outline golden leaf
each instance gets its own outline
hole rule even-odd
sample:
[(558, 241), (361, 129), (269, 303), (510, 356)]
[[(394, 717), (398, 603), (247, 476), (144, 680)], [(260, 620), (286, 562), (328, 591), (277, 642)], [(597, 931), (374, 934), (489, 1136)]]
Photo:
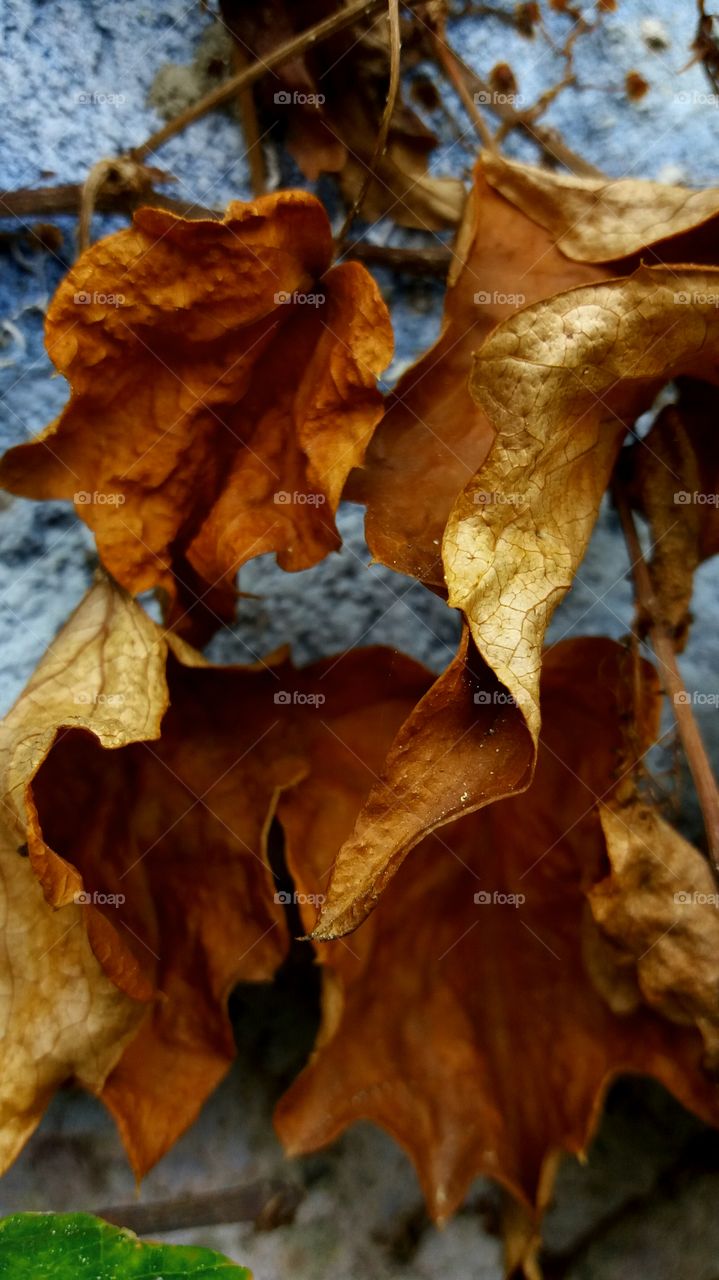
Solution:
[(719, 271), (660, 268), (640, 268), (630, 277), (573, 290), (524, 310), (499, 325), (476, 356), (470, 389), (497, 428), (497, 436), (486, 463), (457, 500), (447, 525), (443, 550), (450, 604), (464, 609), (479, 651), (519, 705), (535, 738), (539, 729), (539, 674), (543, 637), (551, 615), (570, 586), (585, 549), (626, 428), (649, 405), (660, 386), (670, 377), (687, 374), (717, 381)]
[[(706, 227), (707, 235), (694, 243), (686, 234), (696, 232), (719, 215), (719, 188), (695, 189), (632, 178), (613, 179), (585, 177), (552, 171), (508, 160), (496, 153), (484, 152), (482, 158), (483, 169), (488, 181), (509, 200), (549, 232), (558, 249), (572, 260), (595, 263), (607, 263), (654, 248), (646, 256), (648, 261), (715, 262), (715, 250), (708, 258), (704, 252), (711, 244), (711, 228)], [(680, 242), (673, 247), (669, 242), (678, 238)]]

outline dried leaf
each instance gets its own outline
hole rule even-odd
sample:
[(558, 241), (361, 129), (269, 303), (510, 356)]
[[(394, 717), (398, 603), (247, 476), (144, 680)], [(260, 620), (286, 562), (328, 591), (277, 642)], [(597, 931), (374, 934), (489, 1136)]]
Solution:
[(523, 306), (575, 285), (603, 278), (606, 272), (572, 264), (556, 250), (545, 231), (491, 189), (479, 164), (454, 253), (440, 338), (401, 379), (369, 449), (364, 466), (350, 477), (347, 496), (367, 504), (366, 536), (373, 555), (391, 568), (444, 588), (440, 543), (455, 499), (485, 459), (495, 433), (483, 409), (470, 397), (467, 381), (473, 353), (493, 327)]
[[(0, 1028), (3, 1045), (3, 1069), (0, 1081), (0, 1171), (10, 1164), (33, 1131), (55, 1089), (72, 1078), (93, 1092), (99, 1091), (146, 1012), (150, 991), (129, 951), (114, 983), (104, 972), (83, 923), (87, 909), (72, 900), (83, 884), (74, 869), (57, 861), (55, 877), (38, 837), (32, 782), (53, 742), (57, 725), (67, 716), (82, 731), (90, 731), (108, 748), (158, 733), (167, 695), (160, 678), (162, 658), (150, 642), (154, 625), (122, 597), (95, 592), (55, 642), (21, 698), (0, 727), (0, 774), (4, 799), (0, 827), (0, 892), (3, 944), (0, 965)], [(115, 692), (125, 689), (127, 701), (117, 706)], [(96, 930), (95, 943), (99, 950), (103, 938)]]
[(719, 404), (719, 394), (714, 386), (683, 379), (677, 404), (665, 407), (656, 418), (647, 436), (637, 440), (627, 455), (627, 486), (633, 502), (642, 511), (649, 523), (652, 540), (652, 554), (649, 566), (655, 600), (654, 616), (673, 636), (676, 650), (681, 651), (686, 643), (691, 617), (689, 611), (693, 588), (693, 575), (700, 562), (719, 551), (719, 465), (716, 454), (716, 415)]
[(350, 832), (336, 856), (313, 937), (325, 941), (353, 931), (372, 910), (409, 851), (429, 833), (452, 820), (528, 786), (535, 756), (522, 714), (478, 655), (466, 629), (456, 657), (415, 707), (392, 744)]
[[(101, 1095), (116, 1119), (136, 1173), (143, 1174), (183, 1132), (234, 1058), (234, 1043), (225, 1002), (235, 982), (269, 980), (288, 947), (285, 915), (265, 858), (265, 839), (280, 793), (306, 775), (314, 754), (332, 770), (336, 721), (390, 740), (430, 680), (417, 664), (385, 650), (357, 650), (298, 673), (286, 659), (254, 668), (212, 668), (176, 637), (167, 637), (128, 597), (100, 582), (67, 625), (8, 719), (7, 787), (17, 810), (9, 859), (38, 902), (38, 953), (67, 932), (75, 948), (53, 954), (52, 974), (71, 968), (52, 989), (52, 1019), (65, 1054), (72, 1039), (72, 1057), (51, 1070), (32, 1112), (35, 1123), (53, 1088), (72, 1072), (98, 1090), (111, 1067)], [(17, 1010), (23, 1021), (9, 1028), (8, 1053), (23, 1075), (5, 1071), (7, 1133), (12, 1131), (18, 1095), (47, 1050), (48, 1023), (36, 1017), (33, 990)], [(98, 1011), (88, 1024), (98, 1043), (76, 1035), (79, 1004), (84, 1018), (87, 985), (78, 955), (95, 982)], [(15, 972), (27, 973), (22, 933), (2, 985), (12, 992)], [(322, 786), (328, 812), (344, 803), (341, 774)], [(125, 1049), (120, 1033), (137, 1029), (137, 1001), (155, 997), (153, 1008)], [(111, 1049), (102, 1054), (101, 1032), (113, 1013)], [(17, 1151), (23, 1133), (7, 1139), (7, 1159)], [(26, 838), (30, 860), (19, 860), (15, 848)], [(23, 795), (28, 807), (27, 823), (22, 822)]]
[[(702, 1070), (702, 1042), (695, 1030), (674, 1025), (645, 1007), (618, 1018), (595, 989), (582, 960), (582, 919), (587, 889), (605, 874), (606, 851), (596, 804), (611, 793), (627, 751), (625, 711), (632, 690), (632, 657), (608, 639), (566, 641), (547, 653), (543, 680), (544, 729), (535, 779), (525, 794), (496, 803), (426, 839), (385, 891), (376, 912), (345, 942), (317, 946), (325, 974), (323, 1026), (311, 1061), (277, 1107), (276, 1124), (286, 1148), (294, 1154), (317, 1149), (357, 1119), (368, 1118), (385, 1128), (403, 1145), (415, 1163), (432, 1215), (443, 1220), (458, 1207), (473, 1177), (483, 1173), (499, 1180), (532, 1211), (557, 1150), (585, 1151), (595, 1126), (609, 1081), (622, 1071), (651, 1074), (706, 1120), (719, 1121), (718, 1091)], [(288, 833), (288, 858), (299, 889), (309, 894), (322, 882), (335, 854), (322, 820), (321, 792), (311, 775), (297, 789), (305, 814)], [(655, 729), (656, 683), (641, 715), (640, 751)]]
[[(436, 231), (457, 226), (461, 220), (467, 199), (467, 192), (461, 180), (429, 174), (423, 153), (405, 139), (391, 136), (387, 148), (374, 167), (374, 175), (362, 204), (362, 216), (372, 224), (384, 217), (390, 217), (401, 226), (426, 231)], [(372, 122), (363, 115), (355, 98), (347, 98), (340, 126), (343, 136), (348, 140), (349, 154), (340, 178), (340, 185), (348, 204), (357, 197), (372, 159), (372, 148), (367, 145), (373, 137)]]
[(52, 360), (71, 382), (74, 395), (62, 415), (34, 442), (9, 450), (0, 467), (0, 484), (33, 498), (74, 498), (77, 510), (95, 533), (102, 561), (131, 593), (160, 586), (168, 597), (170, 622), (202, 638), (233, 611), (235, 571), (251, 557), (273, 550), (285, 570), (306, 569), (340, 544), (334, 517), (346, 475), (361, 459), (383, 405), (374, 380), (390, 359), (392, 344), (389, 316), (371, 277), (357, 262), (331, 268), (330, 222), (318, 200), (302, 192), (283, 192), (246, 204), (230, 204), (224, 221), (188, 221), (154, 208), (137, 211), (133, 225), (90, 247), (62, 283), (48, 313), (47, 342)]
[[(686, 233), (696, 231), (719, 215), (719, 187), (697, 190), (639, 179), (613, 179), (581, 177), (510, 161), (495, 153), (484, 152), (482, 158), (484, 172), (489, 183), (531, 218), (546, 228), (559, 250), (573, 260), (596, 263), (608, 263), (653, 248), (647, 261), (716, 262), (716, 249), (707, 257), (704, 251), (715, 239), (715, 233), (701, 238), (702, 251), (696, 256), (690, 251)], [(679, 238), (678, 244), (665, 243)]]
[(691, 501), (685, 506), (680, 500), (685, 492), (693, 497), (699, 491), (699, 473), (696, 459), (680, 413), (670, 405), (661, 411), (645, 441), (639, 441), (632, 448), (636, 472), (634, 477), (635, 497), (649, 520), (652, 538), (652, 554), (649, 568), (654, 598), (651, 621), (672, 633), (677, 652), (684, 648), (690, 624), (689, 607), (693, 589), (693, 575), (699, 563), (700, 507)]
[(719, 346), (719, 273), (699, 269), (640, 268), (630, 277), (573, 290), (522, 311), (504, 322), (488, 337), (475, 360), (470, 388), (498, 430), (487, 461), (458, 499), (448, 522), (443, 549), (450, 604), (464, 609), (479, 651), (523, 711), (534, 737), (539, 727), (538, 681), (543, 637), (553, 611), (570, 586), (585, 549), (627, 426), (649, 405), (660, 386), (671, 376), (688, 374), (717, 381), (716, 363)]
[(456, 244), (440, 338), (401, 379), (368, 450), (363, 468), (349, 477), (348, 496), (367, 505), (367, 540), (377, 560), (443, 589), (445, 582), (439, 550), (452, 505), (485, 459), (495, 434), (484, 403), (475, 404), (466, 387), (471, 357), (494, 327), (522, 308), (579, 285), (601, 280), (628, 268), (611, 260), (651, 248), (651, 259), (690, 261), (692, 250), (699, 252), (698, 261), (715, 262), (710, 225), (703, 236), (701, 226), (719, 212), (719, 190), (699, 192), (636, 180), (583, 179), (508, 161), (497, 154), (484, 152), (475, 167), (474, 184)]
[[(305, 176), (314, 182), (323, 172), (338, 173), (343, 194), (349, 202), (356, 197), (372, 159), (386, 100), (390, 60), (387, 24), (375, 22), (368, 27), (359, 23), (322, 41), (299, 58), (284, 64), (267, 83), (256, 90), (263, 113), (286, 127), (286, 145)], [(375, 167), (375, 177), (363, 202), (363, 215), (372, 222), (386, 215), (403, 226), (435, 231), (459, 223), (466, 196), (464, 185), (459, 179), (430, 175), (427, 160), (438, 139), (400, 97), (393, 113), (386, 151)], [(270, 4), (244, 0), (221, 0), (222, 16), (246, 56), (248, 51), (261, 60), (291, 36), (308, 25), (307, 5), (298, 0), (271, 0)], [(319, 21), (335, 12), (333, 0), (315, 0), (312, 7), (312, 21)]]
[[(648, 805), (634, 796), (619, 803), (601, 806), (600, 813), (612, 874), (590, 890), (589, 901), (594, 919), (617, 951), (616, 966), (622, 989), (630, 972), (644, 1001), (674, 1023), (696, 1026), (705, 1044), (707, 1065), (715, 1074), (719, 1066), (719, 893), (708, 862)], [(612, 1001), (613, 989), (602, 991)]]

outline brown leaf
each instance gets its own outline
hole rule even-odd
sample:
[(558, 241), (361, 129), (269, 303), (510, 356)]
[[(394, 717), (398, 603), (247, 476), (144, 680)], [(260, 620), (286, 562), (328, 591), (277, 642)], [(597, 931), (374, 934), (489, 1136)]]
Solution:
[(627, 426), (650, 404), (661, 384), (676, 374), (718, 380), (719, 314), (713, 300), (719, 296), (719, 273), (699, 269), (640, 268), (630, 277), (573, 290), (522, 311), (504, 322), (487, 338), (475, 361), (470, 388), (498, 430), (488, 460), (456, 501), (447, 526), (443, 549), (450, 604), (464, 609), (480, 653), (520, 706), (535, 737), (539, 726), (538, 682), (543, 636), (553, 611), (570, 586), (585, 549)]
[[(681, 415), (683, 429), (687, 436), (698, 471), (698, 491), (690, 495), (694, 500), (692, 505), (699, 507), (699, 538), (698, 553), (701, 562), (719, 553), (719, 456), (716, 445), (716, 425), (719, 412), (719, 393), (715, 386), (691, 379), (681, 379), (679, 383), (679, 398), (677, 408)], [(682, 494), (683, 502), (677, 505), (687, 506), (686, 495)], [(651, 442), (651, 431), (647, 440)]]
[(313, 937), (327, 941), (355, 929), (375, 906), (381, 894), (411, 849), (429, 833), (454, 819), (528, 786), (534, 762), (533, 746), (521, 713), (483, 662), (465, 628), (457, 656), (412, 711), (385, 757), (351, 831), (337, 853)]
[[(494, 437), (492, 417), (484, 403), (475, 404), (466, 385), (472, 357), (495, 326), (513, 316), (518, 309), (582, 284), (589, 284), (638, 265), (637, 255), (651, 247), (651, 261), (688, 261), (715, 262), (711, 220), (719, 210), (719, 189), (700, 192), (637, 180), (585, 179), (507, 161), (498, 154), (483, 152), (475, 168), (474, 184), (454, 251), (440, 339), (402, 377), (367, 453), (363, 467), (349, 478), (347, 495), (367, 505), (367, 540), (377, 560), (444, 590), (440, 546), (453, 503), (484, 461)], [(633, 254), (633, 262), (615, 263)]]
[(55, 365), (68, 377), (74, 393), (65, 411), (36, 441), (10, 450), (0, 466), (0, 484), (33, 498), (69, 498), (95, 533), (102, 561), (131, 593), (159, 586), (167, 596), (170, 622), (203, 637), (233, 612), (235, 571), (251, 557), (273, 550), (285, 570), (306, 569), (340, 544), (333, 516), (347, 472), (360, 461), (383, 406), (374, 382), (393, 350), (389, 316), (371, 277), (357, 262), (330, 268), (330, 226), (320, 202), (303, 192), (285, 192), (229, 207), (224, 221), (188, 221), (154, 208), (137, 211), (133, 225), (89, 248), (62, 283), (48, 313), (47, 344)]
[[(590, 889), (589, 901), (594, 919), (617, 951), (617, 970), (622, 988), (629, 973), (635, 977), (641, 998), (671, 1021), (697, 1027), (705, 1044), (708, 1067), (715, 1073), (719, 1065), (719, 895), (710, 867), (704, 858), (646, 803), (634, 796), (599, 808), (612, 874)], [(606, 994), (612, 1005), (613, 983)]]
[[(302, 56), (278, 68), (273, 77), (255, 90), (264, 114), (285, 126), (287, 146), (305, 176), (314, 182), (324, 172), (339, 173), (342, 192), (350, 203), (357, 195), (372, 159), (386, 99), (390, 63), (387, 24), (375, 21), (368, 26), (359, 23), (320, 42)], [(438, 140), (400, 96), (393, 113), (386, 152), (380, 159), (363, 205), (363, 215), (372, 222), (388, 214), (399, 225), (434, 231), (459, 223), (466, 195), (464, 184), (457, 179), (429, 174), (427, 159)], [(293, 34), (335, 13), (334, 0), (274, 0), (270, 3), (242, 0), (221, 0), (222, 15), (242, 51), (262, 59)]]
[[(465, 186), (459, 179), (434, 175), (428, 172), (424, 154), (408, 140), (391, 134), (387, 149), (374, 166), (374, 175), (362, 204), (362, 217), (371, 223), (388, 216), (402, 226), (425, 231), (436, 231), (457, 226), (462, 217), (467, 197)], [(357, 197), (372, 159), (373, 149), (369, 144), (376, 135), (372, 120), (362, 114), (356, 99), (352, 95), (345, 103), (338, 127), (348, 143), (348, 157), (340, 177), (340, 184), (348, 205)]]
[(401, 378), (367, 454), (363, 468), (350, 476), (348, 496), (367, 505), (366, 534), (372, 554), (390, 567), (444, 589), (441, 555), (442, 537), (453, 502), (487, 456), (494, 433), (484, 409), (470, 395), (467, 382), (473, 354), (490, 331), (522, 306), (576, 285), (602, 278), (607, 272), (570, 263), (555, 247), (544, 229), (498, 195), (486, 182), (481, 165), (476, 165), (474, 183), (455, 248), (440, 339)]
[[(280, 793), (306, 775), (312, 758), (329, 772), (334, 769), (336, 722), (386, 745), (430, 680), (428, 674), (410, 660), (384, 650), (357, 650), (298, 673), (286, 659), (254, 668), (212, 668), (175, 637), (168, 637), (124, 594), (103, 582), (94, 588), (61, 634), (11, 716), (10, 795), (27, 790), (29, 869), (43, 888), (49, 917), (74, 928), (97, 972), (98, 1004), (107, 1021), (123, 991), (110, 1049), (97, 1055), (107, 1079), (101, 1095), (115, 1116), (136, 1173), (142, 1175), (183, 1132), (232, 1061), (235, 1048), (225, 1002), (235, 982), (269, 980), (282, 960), (288, 943), (285, 919), (265, 857), (266, 836)], [(61, 985), (54, 1015), (62, 1035), (71, 1037), (85, 993), (79, 978)], [(44, 1052), (46, 1029), (24, 1005), (25, 1023), (15, 1032)], [(126, 1049), (118, 1037), (129, 1020), (137, 1028), (137, 1000), (154, 998), (153, 1008)], [(322, 787), (327, 814), (344, 804), (342, 775), (333, 774)], [(77, 1066), (77, 1077), (103, 1085), (94, 1062)], [(35, 1107), (36, 1112), (63, 1077), (63, 1058)], [(89, 1055), (92, 1047), (79, 1037), (77, 1053)]]
[(627, 455), (626, 476), (632, 500), (649, 522), (652, 540), (652, 554), (649, 566), (655, 600), (654, 616), (673, 636), (676, 649), (680, 652), (685, 645), (691, 619), (689, 611), (693, 588), (693, 575), (700, 562), (719, 551), (719, 466), (716, 449), (716, 416), (719, 400), (717, 389), (707, 384), (683, 379), (678, 403), (663, 408), (645, 437), (637, 440)]
[[(426, 839), (387, 888), (375, 913), (346, 941), (317, 947), (325, 972), (324, 1020), (313, 1058), (278, 1106), (275, 1123), (290, 1154), (310, 1151), (334, 1139), (348, 1124), (365, 1117), (386, 1128), (414, 1160), (432, 1215), (443, 1220), (456, 1209), (477, 1173), (495, 1177), (533, 1212), (543, 1177), (559, 1148), (582, 1153), (592, 1136), (608, 1083), (621, 1071), (653, 1074), (685, 1104), (715, 1124), (719, 1119), (717, 1089), (701, 1069), (702, 1045), (696, 1030), (672, 1024), (644, 1006), (622, 1018), (613, 1014), (588, 977), (582, 954), (582, 920), (586, 890), (604, 874), (606, 851), (596, 805), (612, 791), (627, 750), (623, 720), (632, 689), (632, 658), (609, 640), (583, 639), (565, 642), (547, 653), (542, 693), (546, 712), (535, 780), (523, 795), (496, 803)], [(299, 888), (310, 894), (323, 879), (335, 853), (322, 822), (321, 794), (311, 776), (293, 793), (304, 801), (295, 825), (287, 825), (289, 860)], [(641, 744), (650, 736), (657, 716), (655, 690), (642, 714)]]
[(713, 220), (719, 212), (719, 187), (697, 190), (639, 179), (615, 179), (580, 177), (510, 161), (496, 153), (484, 152), (482, 161), (488, 182), (549, 232), (558, 249), (573, 260), (596, 263), (607, 263), (653, 248), (646, 261), (716, 262), (716, 249), (707, 257), (704, 251), (715, 239), (715, 233), (701, 238), (702, 252), (694, 256), (692, 240), (686, 236)]
[(672, 405), (661, 410), (646, 439), (632, 445), (635, 495), (650, 524), (653, 545), (649, 568), (654, 598), (651, 622), (664, 628), (672, 635), (677, 652), (684, 648), (690, 624), (689, 606), (692, 597), (694, 572), (699, 563), (700, 509), (692, 500), (685, 506), (680, 500), (684, 492), (693, 497), (699, 491), (699, 473), (696, 459), (679, 411)]

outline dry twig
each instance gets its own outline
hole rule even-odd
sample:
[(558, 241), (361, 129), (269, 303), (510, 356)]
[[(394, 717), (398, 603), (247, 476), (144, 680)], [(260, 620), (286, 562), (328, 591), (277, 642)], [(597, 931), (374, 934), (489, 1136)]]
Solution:
[(127, 1228), (139, 1235), (150, 1235), (195, 1227), (236, 1222), (253, 1222), (258, 1229), (268, 1230), (291, 1222), (304, 1196), (303, 1190), (299, 1185), (271, 1179), (265, 1179), (237, 1188), (155, 1203), (118, 1206), (97, 1210), (96, 1215), (115, 1225)]
[(673, 638), (669, 630), (661, 621), (649, 570), (644, 558), (629, 500), (620, 484), (615, 484), (613, 494), (620, 519), (630, 559), (638, 609), (641, 616), (647, 619), (650, 640), (659, 664), (659, 676), (665, 692), (671, 703), (685, 755), (691, 773), (702, 812), (710, 856), (715, 867), (719, 870), (719, 792), (706, 751), (677, 662)]
[(169, 121), (130, 153), (133, 159), (142, 159), (164, 144), (168, 139), (184, 130), (187, 126), (216, 108), (230, 102), (243, 90), (248, 88), (267, 73), (297, 57), (308, 48), (331, 35), (339, 32), (381, 6), (386, 0), (353, 0), (345, 7), (279, 46), (260, 61), (256, 61), (241, 70)]
[(336, 238), (336, 256), (340, 255), (355, 216), (360, 212), (378, 164), (386, 150), (390, 126), (397, 100), (400, 82), (400, 61), (401, 41), (399, 17), (399, 0), (389, 0), (388, 14), (390, 39), (390, 71), (387, 97), (373, 153), (359, 189)]

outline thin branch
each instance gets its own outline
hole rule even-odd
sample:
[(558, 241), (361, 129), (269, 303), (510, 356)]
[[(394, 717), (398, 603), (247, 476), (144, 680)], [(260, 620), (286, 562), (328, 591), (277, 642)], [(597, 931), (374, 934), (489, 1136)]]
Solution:
[(378, 245), (365, 241), (355, 241), (344, 250), (344, 257), (358, 260), (370, 265), (385, 267), (398, 272), (405, 272), (417, 275), (427, 275), (445, 279), (453, 256), (450, 249), (435, 245), (417, 249)]
[[(529, 112), (517, 111), (510, 103), (500, 102), (493, 93), (489, 84), (476, 74), (444, 40), (445, 47), (449, 50), (474, 106), (474, 93), (483, 94), (491, 111), (512, 129), (521, 129), (542, 149), (548, 158), (563, 165), (579, 176), (603, 176), (602, 171), (591, 165), (569, 147), (556, 130), (534, 123)], [(434, 39), (436, 47), (443, 38), (438, 32)], [(495, 139), (491, 138), (491, 147), (496, 150)]]
[[(0, 192), (0, 217), (12, 217), (22, 220), (34, 216), (44, 217), (53, 214), (79, 212), (85, 183), (65, 183), (49, 187), (25, 188)], [(121, 180), (107, 184), (98, 192), (94, 207), (104, 210), (120, 211), (133, 208), (144, 202), (151, 202), (157, 207), (174, 207), (180, 203), (155, 191), (149, 183), (149, 179), (162, 182), (174, 181), (173, 176), (157, 169), (147, 167), (148, 185), (139, 190), (136, 183), (126, 184)], [(189, 207), (195, 207), (189, 201), (184, 203)]]
[(617, 483), (612, 491), (621, 522), (632, 568), (637, 604), (641, 614), (647, 619), (650, 639), (660, 667), (659, 676), (665, 692), (672, 706), (682, 744), (702, 812), (710, 856), (715, 867), (719, 870), (719, 791), (677, 662), (672, 634), (661, 621), (649, 570), (643, 555), (630, 504), (621, 486)]
[(390, 45), (390, 70), (387, 97), (373, 153), (355, 198), (347, 213), (336, 239), (336, 256), (341, 253), (352, 223), (362, 207), (379, 162), (385, 154), (391, 122), (398, 96), (400, 81), (400, 63), (401, 41), (399, 14), (399, 0), (388, 0), (388, 10)]
[[(344, 249), (342, 256), (364, 262), (368, 265), (384, 267), (394, 271), (445, 278), (452, 256), (449, 249), (436, 244), (421, 248), (409, 248), (374, 244), (367, 241), (354, 241)], [(77, 211), (82, 196), (83, 184), (64, 184), (56, 186), (35, 189), (24, 188), (17, 191), (0, 193), (0, 215), (16, 217), (23, 222), (30, 217)], [(130, 212), (142, 205), (165, 209), (184, 217), (220, 219), (223, 215), (223, 210), (199, 205), (193, 201), (167, 196), (153, 189), (140, 193), (134, 190), (100, 189), (94, 206), (99, 210), (115, 212)], [(15, 235), (6, 232), (0, 243), (13, 240)]]
[(494, 139), (485, 121), (467, 84), (461, 61), (444, 37), (433, 31), (432, 38), (435, 53), (440, 66), (449, 81), (456, 91), (473, 123), (484, 148), (491, 151), (497, 150)]
[[(254, 197), (264, 194), (267, 189), (267, 176), (255, 101), (252, 86), (246, 86), (238, 93), (238, 102), (245, 142), (246, 156), (249, 162), (251, 187)], [(232, 56), (236, 66), (241, 72), (250, 64), (246, 52), (233, 40)]]
[(697, 32), (692, 47), (695, 54), (686, 67), (681, 68), (682, 72), (697, 61), (701, 61), (712, 88), (715, 92), (719, 91), (719, 46), (716, 39), (714, 26), (715, 18), (705, 12), (704, 0), (697, 0), (698, 14), (698, 23)]
[(260, 61), (255, 62), (238, 72), (216, 88), (180, 113), (129, 153), (135, 159), (142, 159), (162, 146), (166, 141), (209, 112), (233, 100), (241, 90), (246, 89), (269, 72), (297, 57), (308, 48), (351, 25), (364, 15), (368, 15), (383, 4), (386, 0), (352, 0), (349, 4), (307, 30), (293, 37), (275, 49)]
[(142, 1236), (196, 1227), (237, 1222), (253, 1222), (258, 1229), (268, 1230), (291, 1222), (304, 1196), (304, 1191), (299, 1185), (271, 1179), (266, 1179), (238, 1188), (153, 1203), (115, 1206), (93, 1211), (96, 1215), (115, 1225), (127, 1228)]

